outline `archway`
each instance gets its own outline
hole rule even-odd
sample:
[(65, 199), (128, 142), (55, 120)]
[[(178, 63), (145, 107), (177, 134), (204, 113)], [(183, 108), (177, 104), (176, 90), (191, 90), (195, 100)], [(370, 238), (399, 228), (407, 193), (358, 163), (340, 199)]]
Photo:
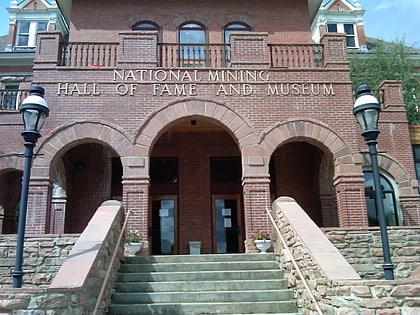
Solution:
[(240, 232), (245, 230), (244, 226), (241, 178), (241, 153), (235, 140), (230, 133), (213, 119), (200, 116), (183, 117), (175, 121), (164, 130), (154, 143), (150, 156), (150, 178), (149, 235), (151, 235), (151, 253), (156, 254), (187, 254), (190, 249), (190, 242), (201, 242), (200, 252), (205, 253), (232, 253), (243, 252), (244, 235)]
[(12, 234), (16, 233), (17, 229), (17, 218), (18, 214), (22, 180), (22, 171), (14, 169), (9, 169), (5, 170), (0, 170), (0, 228), (1, 234)]

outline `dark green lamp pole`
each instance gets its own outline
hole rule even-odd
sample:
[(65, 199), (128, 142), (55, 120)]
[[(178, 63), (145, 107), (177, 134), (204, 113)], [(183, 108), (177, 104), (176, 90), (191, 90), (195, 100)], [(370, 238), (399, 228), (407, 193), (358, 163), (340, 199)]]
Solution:
[(23, 259), (23, 251), (25, 231), (27, 207), (29, 184), (33, 153), (33, 149), (39, 137), (41, 136), (39, 132), (43, 125), (45, 120), (49, 113), (49, 109), (44, 97), (44, 89), (38, 85), (32, 85), (30, 89), (28, 97), (24, 99), (19, 108), (19, 110), (22, 116), (24, 128), (21, 134), (24, 139), (25, 152), (24, 157), (24, 164), (20, 202), (20, 207), (18, 221), (17, 239), (16, 250), (15, 265), (12, 271), (12, 284), (13, 288), (18, 288), (22, 287), (22, 283), (23, 273), (22, 269)]
[(378, 121), (381, 107), (376, 97), (372, 95), (371, 88), (366, 84), (361, 84), (356, 90), (356, 100), (354, 105), (353, 112), (362, 130), (362, 134), (369, 148), (369, 152), (371, 159), (371, 164), (374, 183), (375, 195), (375, 202), (378, 215), (381, 235), (384, 263), (383, 265), (385, 280), (394, 280), (393, 267), (391, 259), (389, 246), (384, 208), (378, 163), (377, 158), (377, 138), (379, 134), (378, 125)]

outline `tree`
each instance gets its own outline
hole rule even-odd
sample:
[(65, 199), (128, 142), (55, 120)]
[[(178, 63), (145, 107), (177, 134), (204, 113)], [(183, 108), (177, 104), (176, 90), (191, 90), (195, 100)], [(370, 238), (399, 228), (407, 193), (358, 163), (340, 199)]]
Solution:
[(415, 73), (415, 65), (410, 48), (405, 45), (403, 40), (391, 43), (387, 43), (379, 40), (369, 52), (360, 52), (350, 54), (350, 74), (354, 90), (360, 83), (368, 83), (374, 90), (379, 88), (379, 84), (384, 80), (400, 80), (402, 83), (403, 96), (407, 111), (407, 117), (410, 124), (420, 124), (420, 118), (419, 105), (418, 101), (420, 96), (420, 75)]

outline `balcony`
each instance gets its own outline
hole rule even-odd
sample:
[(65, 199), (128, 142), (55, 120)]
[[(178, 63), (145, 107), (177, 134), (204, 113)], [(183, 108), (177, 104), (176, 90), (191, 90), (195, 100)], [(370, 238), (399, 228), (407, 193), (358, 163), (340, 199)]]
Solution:
[(29, 92), (28, 90), (12, 89), (3, 89), (1, 90), (0, 91), (0, 110), (9, 111), (17, 111), (20, 103), (24, 98), (26, 98)]
[[(157, 66), (165, 68), (175, 68), (179, 67), (198, 68), (202, 67), (219, 68), (227, 68), (232, 66), (232, 52), (231, 45), (215, 44), (205, 44), (201, 45), (197, 44), (165, 44), (159, 43), (157, 46)], [(73, 68), (113, 68), (118, 67), (119, 61), (118, 55), (119, 47), (119, 43), (66, 43), (61, 46), (61, 63), (58, 65)], [(269, 67), (274, 68), (316, 68), (324, 66), (323, 57), (323, 46), (314, 44), (301, 45), (279, 44), (268, 44), (269, 58)]]

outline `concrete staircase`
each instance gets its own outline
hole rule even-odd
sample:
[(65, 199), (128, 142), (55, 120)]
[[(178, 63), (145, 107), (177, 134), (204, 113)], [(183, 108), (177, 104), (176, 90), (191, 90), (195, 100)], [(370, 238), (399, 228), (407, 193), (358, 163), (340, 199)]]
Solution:
[(191, 314), (209, 315), (214, 314), (296, 314), (297, 307), (293, 297), (293, 292), (287, 288), (287, 283), (272, 254), (225, 254), (223, 255), (194, 255), (125, 257), (125, 261), (121, 267), (115, 292), (112, 296), (112, 303), (109, 308), (109, 314), (114, 315), (168, 314), (172, 315)]

